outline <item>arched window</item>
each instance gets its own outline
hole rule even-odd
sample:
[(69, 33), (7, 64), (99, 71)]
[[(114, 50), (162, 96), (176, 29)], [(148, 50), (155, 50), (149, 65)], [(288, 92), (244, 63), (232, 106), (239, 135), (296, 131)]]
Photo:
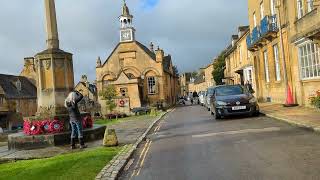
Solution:
[(127, 20), (125, 19), (124, 18), (124, 23), (127, 24)]

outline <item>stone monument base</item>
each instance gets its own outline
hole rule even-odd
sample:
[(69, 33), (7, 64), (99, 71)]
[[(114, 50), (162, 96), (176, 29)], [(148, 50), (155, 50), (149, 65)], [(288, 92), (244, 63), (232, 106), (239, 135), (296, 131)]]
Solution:
[[(38, 135), (32, 136), (26, 135), (22, 132), (17, 133), (9, 135), (8, 138), (8, 149), (11, 150), (26, 150), (42, 148), (64, 145), (70, 144), (70, 133), (72, 132), (68, 131), (70, 132), (66, 132), (55, 134)], [(103, 139), (106, 127), (107, 126), (102, 126), (94, 125), (93, 128), (86, 129), (82, 132), (84, 132), (84, 136), (85, 142)]]

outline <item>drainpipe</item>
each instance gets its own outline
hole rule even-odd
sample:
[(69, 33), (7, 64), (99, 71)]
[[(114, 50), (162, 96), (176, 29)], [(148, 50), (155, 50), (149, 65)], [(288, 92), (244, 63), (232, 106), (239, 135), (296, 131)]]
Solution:
[(285, 85), (286, 100), (285, 105), (290, 105), (294, 104), (292, 96), (292, 92), (290, 86), (289, 86), (287, 70), (286, 60), (285, 53), (283, 37), (282, 27), (281, 16), (281, 9), (280, 11), (281, 4), (281, 0), (278, 0), (277, 3), (276, 10), (277, 8), (277, 18), (278, 26), (280, 34), (279, 36), (280, 38), (280, 46), (281, 52), (282, 50), (281, 56), (283, 63), (281, 64), (283, 64), (282, 68), (283, 68), (284, 81)]

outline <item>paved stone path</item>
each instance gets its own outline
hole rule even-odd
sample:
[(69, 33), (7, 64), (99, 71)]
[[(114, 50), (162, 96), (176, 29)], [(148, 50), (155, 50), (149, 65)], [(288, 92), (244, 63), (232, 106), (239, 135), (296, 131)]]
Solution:
[[(135, 143), (138, 138), (142, 135), (153, 121), (159, 117), (145, 116), (145, 119), (133, 120), (129, 120), (121, 122), (108, 126), (107, 128), (115, 129), (117, 134), (120, 145), (131, 144)], [(7, 146), (0, 147), (0, 162), (9, 160), (32, 159), (52, 157), (54, 156), (71, 152), (71, 151), (68, 145), (66, 146), (50, 147), (46, 148), (33, 150), (13, 151), (8, 150)], [(102, 140), (91, 142), (86, 143), (90, 149), (97, 147), (102, 146)], [(81, 150), (77, 150), (73, 150), (76, 152)]]
[(288, 123), (295, 126), (307, 128), (315, 131), (320, 132), (320, 112), (315, 109), (304, 107), (299, 106), (295, 107), (282, 107), (284, 106), (280, 104), (270, 103), (259, 103), (262, 114), (263, 113), (270, 117), (287, 122)]

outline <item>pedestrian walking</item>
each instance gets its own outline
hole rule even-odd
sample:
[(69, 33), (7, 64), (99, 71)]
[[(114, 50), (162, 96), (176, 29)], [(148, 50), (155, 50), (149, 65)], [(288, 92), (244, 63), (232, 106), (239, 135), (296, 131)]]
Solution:
[(71, 149), (75, 149), (76, 147), (76, 137), (78, 137), (80, 145), (80, 149), (86, 148), (87, 147), (84, 142), (83, 133), (82, 123), (81, 119), (81, 115), (78, 107), (78, 103), (83, 99), (83, 95), (77, 91), (71, 91), (65, 101), (65, 106), (67, 109), (69, 114), (71, 130)]
[(248, 91), (253, 94), (255, 91), (253, 89), (252, 84), (248, 81), (246, 81), (245, 86)]
[(197, 92), (195, 90), (192, 95), (193, 99), (192, 105), (194, 103), (198, 103), (199, 105), (199, 102), (198, 97), (199, 97)]

